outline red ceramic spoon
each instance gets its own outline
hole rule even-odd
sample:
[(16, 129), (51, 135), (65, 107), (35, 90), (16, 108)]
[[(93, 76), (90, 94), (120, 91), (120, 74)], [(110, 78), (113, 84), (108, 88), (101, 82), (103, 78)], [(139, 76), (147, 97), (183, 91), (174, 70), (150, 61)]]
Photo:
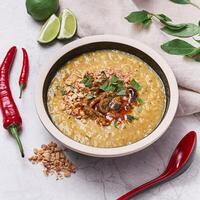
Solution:
[(152, 187), (158, 185), (174, 178), (178, 176), (187, 170), (191, 163), (192, 163), (196, 145), (197, 141), (197, 137), (196, 132), (192, 131), (186, 135), (184, 136), (177, 146), (173, 153), (166, 169), (160, 176), (136, 188), (130, 191), (117, 199), (118, 200), (127, 200), (135, 196), (139, 193)]

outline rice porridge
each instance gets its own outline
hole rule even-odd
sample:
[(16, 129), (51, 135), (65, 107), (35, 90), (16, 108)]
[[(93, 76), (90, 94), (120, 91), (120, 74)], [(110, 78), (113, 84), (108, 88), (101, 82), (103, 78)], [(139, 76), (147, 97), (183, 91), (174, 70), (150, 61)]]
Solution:
[(47, 101), (48, 111), (54, 124), (62, 133), (76, 141), (83, 144), (96, 147), (116, 147), (123, 146), (137, 142), (150, 134), (157, 126), (161, 120), (165, 109), (166, 100), (164, 87), (162, 82), (158, 75), (144, 62), (135, 56), (118, 50), (100, 50), (92, 52), (85, 53), (69, 61), (57, 72), (50, 85), (47, 94)]

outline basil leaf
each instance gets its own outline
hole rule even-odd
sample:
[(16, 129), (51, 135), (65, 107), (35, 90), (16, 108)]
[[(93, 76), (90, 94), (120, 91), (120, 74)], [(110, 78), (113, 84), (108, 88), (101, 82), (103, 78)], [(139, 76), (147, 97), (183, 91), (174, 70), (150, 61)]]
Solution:
[(144, 10), (140, 11), (138, 11), (130, 13), (127, 17), (124, 18), (128, 20), (128, 22), (133, 23), (141, 23), (145, 21), (146, 20), (151, 19), (152, 15), (151, 17), (150, 13)]
[(187, 27), (187, 24), (172, 24), (171, 22), (163, 21), (165, 20), (160, 20), (160, 22), (164, 24), (168, 29), (175, 30), (180, 30)]
[(192, 2), (189, 0), (170, 0), (173, 2), (179, 4), (190, 4)]
[(184, 38), (193, 36), (199, 34), (200, 30), (200, 27), (194, 24), (190, 23), (185, 26), (187, 27), (177, 30), (173, 30), (168, 27), (169, 26), (164, 26), (161, 30), (170, 35), (172, 35), (178, 37), (182, 37)]
[(199, 53), (200, 55), (200, 48), (196, 48), (190, 53), (186, 55), (191, 58), (198, 55)]
[(200, 57), (196, 57), (198, 58), (195, 58), (195, 61), (200, 62)]
[(137, 91), (141, 90), (142, 87), (134, 78), (131, 82), (131, 86)]
[(152, 19), (148, 19), (142, 22), (142, 23), (145, 28), (147, 28), (151, 25), (152, 21)]
[(92, 85), (94, 78), (93, 77), (89, 75), (85, 75), (84, 78), (79, 82), (82, 83), (86, 86), (84, 87), (88, 87), (91, 88), (92, 86)]
[(158, 14), (156, 15), (158, 19), (159, 18), (161, 20), (163, 20), (167, 22), (172, 21), (169, 17), (163, 14)]
[(196, 4), (192, 2), (189, 0), (170, 0), (173, 2), (179, 4), (189, 4), (199, 9), (200, 9), (200, 7)]
[(177, 55), (186, 55), (190, 53), (196, 49), (195, 47), (188, 43), (182, 40), (178, 39), (173, 39), (175, 40), (172, 40), (161, 45), (161, 48), (166, 52), (170, 54)]
[(122, 89), (124, 90), (122, 90), (118, 92), (117, 93), (118, 96), (126, 96), (126, 90)]

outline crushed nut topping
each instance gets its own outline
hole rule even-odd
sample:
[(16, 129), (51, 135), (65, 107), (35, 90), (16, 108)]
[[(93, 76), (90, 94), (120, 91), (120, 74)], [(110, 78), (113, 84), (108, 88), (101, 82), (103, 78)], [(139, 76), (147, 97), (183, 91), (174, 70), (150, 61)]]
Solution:
[(33, 162), (31, 163), (33, 164), (42, 163), (43, 167), (44, 167), (43, 172), (46, 175), (44, 176), (48, 176), (51, 174), (55, 173), (57, 178), (58, 179), (56, 180), (61, 179), (64, 177), (69, 177), (71, 174), (76, 172), (76, 168), (74, 164), (66, 158), (66, 157), (63, 150), (57, 146), (57, 144), (53, 142), (52, 142), (48, 144), (43, 144), (42, 143), (41, 148), (35, 149), (33, 150), (34, 154), (34, 155), (29, 158), (29, 161)]
[(113, 121), (115, 127), (124, 121), (130, 122), (134, 119), (138, 118), (133, 116), (131, 118), (129, 114), (135, 105), (139, 107), (138, 99), (142, 100), (138, 96), (138, 92), (142, 87), (135, 79), (131, 80), (125, 76), (121, 73), (117, 73), (112, 71), (102, 71), (95, 73), (87, 72), (81, 77), (77, 78), (74, 82), (70, 83), (66, 80), (66, 88), (62, 91), (62, 95), (65, 101), (65, 110), (68, 114), (73, 116), (79, 119), (90, 119), (94, 120), (99, 124), (103, 126), (109, 126)]

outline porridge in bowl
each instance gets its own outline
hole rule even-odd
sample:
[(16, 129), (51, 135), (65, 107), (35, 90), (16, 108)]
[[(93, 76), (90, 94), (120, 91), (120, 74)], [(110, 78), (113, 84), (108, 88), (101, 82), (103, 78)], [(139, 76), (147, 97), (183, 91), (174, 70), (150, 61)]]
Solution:
[(93, 52), (85, 53), (69, 61), (57, 72), (50, 85), (47, 94), (47, 105), (49, 114), (53, 122), (62, 133), (76, 141), (86, 145), (97, 147), (116, 147), (123, 146), (137, 142), (150, 134), (157, 126), (161, 120), (165, 109), (166, 99), (163, 83), (159, 77), (147, 64), (137, 57), (121, 51), (115, 50), (99, 50)]

